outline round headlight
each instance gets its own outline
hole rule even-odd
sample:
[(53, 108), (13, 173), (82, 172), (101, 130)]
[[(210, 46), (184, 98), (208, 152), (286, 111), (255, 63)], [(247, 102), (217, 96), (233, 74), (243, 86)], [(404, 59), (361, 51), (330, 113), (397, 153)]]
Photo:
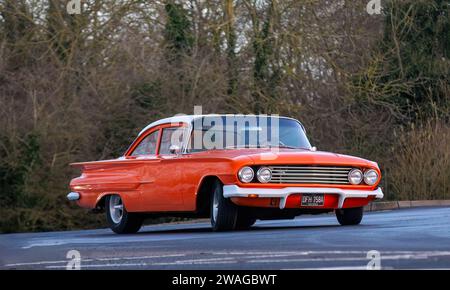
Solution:
[(367, 170), (364, 174), (364, 182), (368, 185), (373, 185), (377, 182), (379, 177), (377, 172), (375, 170), (371, 169), (369, 170)]
[(356, 185), (361, 183), (363, 179), (363, 174), (361, 170), (357, 169), (353, 169), (349, 172), (348, 177), (348, 179), (350, 183)]
[(252, 181), (254, 176), (254, 172), (252, 168), (247, 166), (242, 168), (241, 168), (238, 173), (239, 180), (244, 183), (248, 183)]
[(257, 172), (257, 179), (262, 183), (266, 183), (270, 181), (272, 176), (272, 173), (270, 169), (266, 167), (261, 167)]

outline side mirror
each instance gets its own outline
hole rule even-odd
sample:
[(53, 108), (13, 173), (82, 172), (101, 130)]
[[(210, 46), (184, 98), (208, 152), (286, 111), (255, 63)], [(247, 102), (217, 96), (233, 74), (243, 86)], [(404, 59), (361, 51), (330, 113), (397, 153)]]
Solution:
[(317, 152), (317, 147), (313, 146), (312, 148), (311, 146), (311, 151), (315, 152), (316, 150)]
[(180, 154), (181, 150), (180, 146), (176, 145), (171, 145), (169, 148), (169, 152), (172, 154), (176, 154), (176, 155)]

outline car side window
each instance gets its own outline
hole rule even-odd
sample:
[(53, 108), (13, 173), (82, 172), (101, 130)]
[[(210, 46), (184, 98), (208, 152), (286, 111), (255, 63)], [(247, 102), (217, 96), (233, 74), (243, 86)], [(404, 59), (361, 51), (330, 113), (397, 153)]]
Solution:
[(170, 153), (170, 149), (171, 145), (175, 145), (179, 147), (181, 149), (183, 145), (183, 139), (185, 131), (186, 130), (182, 127), (172, 127), (168, 128), (164, 128), (162, 132), (161, 143), (159, 151), (159, 154), (164, 155), (168, 155), (173, 153)]
[(133, 156), (146, 155), (152, 155), (156, 154), (156, 150), (158, 138), (159, 130), (156, 130), (144, 138), (135, 149), (131, 155)]

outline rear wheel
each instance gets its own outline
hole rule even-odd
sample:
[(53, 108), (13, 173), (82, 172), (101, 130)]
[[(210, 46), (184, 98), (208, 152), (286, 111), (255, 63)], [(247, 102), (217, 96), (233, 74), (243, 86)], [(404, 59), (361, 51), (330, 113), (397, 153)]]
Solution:
[(359, 207), (357, 208), (338, 209), (334, 212), (336, 212), (336, 216), (339, 223), (344, 226), (349, 225), (356, 225), (360, 224), (361, 221), (363, 216), (363, 207)]
[(139, 214), (133, 213), (129, 213), (126, 209), (119, 195), (112, 195), (106, 197), (105, 205), (106, 211), (106, 216), (108, 224), (112, 231), (119, 234), (134, 233), (138, 232), (141, 227), (143, 222), (143, 218)]
[(238, 211), (238, 207), (234, 204), (228, 199), (224, 198), (223, 193), (223, 187), (220, 181), (216, 180), (214, 184), (213, 189), (211, 201), (211, 223), (213, 231), (224, 231), (235, 230), (236, 226)]

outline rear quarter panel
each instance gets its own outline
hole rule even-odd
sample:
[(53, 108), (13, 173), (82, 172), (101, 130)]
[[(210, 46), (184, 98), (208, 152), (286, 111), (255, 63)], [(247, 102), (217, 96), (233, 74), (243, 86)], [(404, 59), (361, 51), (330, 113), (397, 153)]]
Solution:
[(71, 190), (81, 194), (81, 198), (77, 201), (78, 205), (84, 208), (92, 209), (96, 207), (97, 203), (106, 195), (111, 194), (118, 194), (121, 196), (126, 208), (131, 211), (140, 211), (142, 202), (140, 187), (151, 180), (145, 180), (143, 175), (144, 167), (144, 163), (137, 160), (123, 160), (118, 159), (106, 161), (82, 163), (72, 165), (81, 169), (82, 173), (80, 177), (72, 179), (70, 186)]

